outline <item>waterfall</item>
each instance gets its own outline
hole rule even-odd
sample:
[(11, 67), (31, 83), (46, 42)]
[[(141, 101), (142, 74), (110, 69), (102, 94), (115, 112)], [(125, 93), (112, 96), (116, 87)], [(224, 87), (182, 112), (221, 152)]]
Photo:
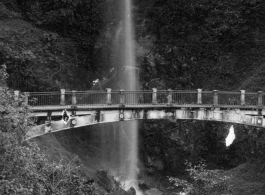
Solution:
[[(122, 58), (122, 62), (123, 66), (129, 67), (128, 71), (121, 77), (124, 84), (125, 90), (136, 90), (138, 85), (137, 85), (136, 66), (135, 51), (133, 23), (132, 9), (131, 0), (122, 0), (125, 4), (125, 11), (123, 16), (124, 26), (123, 34), (124, 40), (124, 46), (121, 48), (124, 48), (124, 52)], [(126, 164), (125, 168), (127, 174), (126, 176), (125, 187), (129, 188), (131, 185), (135, 188), (137, 195), (143, 194), (139, 191), (137, 182), (138, 166), (137, 168), (138, 160), (138, 125), (136, 121), (130, 123), (128, 135), (129, 140), (124, 144), (128, 144), (128, 146), (120, 146), (123, 147), (129, 148), (128, 158), (125, 160)]]
[[(136, 195), (142, 195), (143, 193), (139, 190), (137, 178), (139, 172), (138, 163), (138, 125), (137, 121), (132, 121), (128, 122), (120, 122), (117, 124), (113, 125), (113, 136), (109, 136), (108, 138), (113, 137), (111, 149), (106, 145), (104, 149), (106, 154), (105, 159), (111, 152), (111, 159), (109, 159), (112, 165), (111, 171), (117, 180), (119, 180), (126, 191), (132, 186), (136, 191)], [(113, 39), (112, 54), (111, 67), (121, 70), (119, 76), (119, 82), (115, 86), (119, 87), (115, 89), (131, 90), (129, 91), (139, 90), (136, 62), (135, 50), (134, 31), (133, 23), (132, 4), (131, 0), (117, 0), (116, 3), (119, 3), (119, 12), (120, 16), (119, 17), (120, 21)], [(130, 99), (125, 95), (125, 102), (129, 104)], [(135, 96), (133, 99), (137, 99)]]

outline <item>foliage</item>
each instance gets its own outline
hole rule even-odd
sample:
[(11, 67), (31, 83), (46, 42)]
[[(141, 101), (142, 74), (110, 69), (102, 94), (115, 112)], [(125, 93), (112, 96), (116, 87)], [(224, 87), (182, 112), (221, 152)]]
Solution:
[(66, 163), (50, 163), (45, 156), (40, 150), (38, 146), (33, 142), (25, 140), (26, 134), (32, 124), (30, 117), (30, 111), (27, 105), (25, 105), (22, 96), (15, 102), (13, 92), (8, 89), (5, 85), (5, 80), (8, 76), (5, 70), (5, 65), (0, 71), (0, 194), (7, 195), (19, 194), (22, 195), (38, 194), (42, 195), (61, 194), (93, 194), (93, 185), (86, 183), (85, 177), (80, 174), (72, 162)]
[(6, 65), (2, 65), (2, 66), (0, 70), (0, 86), (2, 87), (6, 86), (6, 79), (8, 78), (8, 74), (6, 72)]
[[(168, 0), (145, 0), (143, 1), (134, 1), (133, 12), (134, 11), (138, 64), (142, 71), (141, 77), (143, 85), (155, 78), (160, 78), (164, 83), (164, 88), (180, 89), (184, 88), (188, 89), (197, 88), (226, 90), (238, 88), (240, 84), (250, 75), (245, 73), (254, 71), (264, 58), (264, 4), (262, 0), (212, 0), (188, 0), (184, 1)], [(31, 0), (9, 1), (5, 0), (4, 4), (9, 8), (16, 11), (20, 8), (21, 12), (28, 21), (41, 28), (50, 31), (43, 38), (43, 53), (35, 52), (30, 45), (23, 55), (12, 54), (8, 57), (18, 56), (26, 61), (18, 65), (31, 64), (35, 67), (40, 64), (50, 71), (37, 82), (33, 75), (40, 75), (34, 71), (27, 75), (23, 73), (30, 81), (30, 85), (34, 85), (34, 91), (37, 85), (42, 85), (44, 89), (54, 85), (51, 83), (59, 83), (57, 88), (62, 87), (65, 82), (81, 88), (89, 88), (93, 79), (104, 78), (113, 66), (118, 66), (119, 62), (113, 50), (113, 40), (118, 31), (122, 28), (122, 11), (119, 0), (98, 1), (86, 0)], [(60, 37), (69, 38), (75, 49), (68, 52), (55, 48), (59, 45), (69, 48), (68, 39), (62, 41)], [(60, 60), (61, 54), (70, 58), (64, 60)], [(3, 45), (13, 51), (13, 45)], [(264, 88), (253, 85), (248, 88)], [(39, 56), (45, 56), (44, 59), (39, 60)], [(11, 40), (17, 36), (13, 35)], [(87, 83), (80, 82), (85, 80)]]
[(102, 27), (103, 21), (101, 10), (103, 1), (101, 0), (97, 1), (89, 0), (45, 0), (43, 1), (39, 0), (35, 1), (31, 0), (32, 1), (23, 1), (20, 7), (26, 11), (24, 15), (31, 21), (39, 27), (53, 31), (64, 37), (67, 37), (74, 41), (77, 47), (78, 51), (78, 55), (76, 56), (78, 59), (78, 68), (93, 71), (93, 72), (97, 71), (97, 66), (94, 65), (95, 44), (99, 36), (100, 31)]
[(228, 181), (229, 178), (225, 176), (223, 177), (219, 176), (220, 171), (218, 170), (212, 170), (206, 169), (206, 165), (202, 162), (194, 166), (190, 163), (185, 164), (187, 165), (186, 171), (188, 172), (188, 176), (190, 181), (182, 180), (177, 178), (171, 177), (169, 177), (169, 181), (173, 183), (175, 187), (182, 187), (186, 195), (206, 195), (223, 194), (227, 194), (225, 195), (231, 194), (231, 190)]
[(1, 29), (5, 29), (0, 32), (1, 39), (0, 50), (0, 64), (5, 63), (10, 77), (8, 81), (9, 87), (23, 91), (44, 91), (49, 90), (54, 91), (62, 88), (70, 90), (86, 90), (90, 88), (93, 80), (97, 77), (99, 66), (95, 66), (95, 59), (99, 58), (94, 53), (94, 45), (97, 40), (102, 21), (100, 13), (99, 1), (62, 1), (57, 0), (35, 1), (27, 1), (22, 0), (18, 1), (5, 1), (0, 4), (0, 10), (2, 10), (0, 15)]
[(241, 156), (243, 156), (247, 157), (248, 160), (264, 160), (265, 148), (265, 135), (264, 131), (260, 128), (254, 127), (246, 127), (248, 128), (243, 128), (241, 129), (242, 133), (241, 139), (239, 143), (237, 144), (240, 144), (240, 148), (238, 148), (239, 151)]
[[(210, 88), (214, 87), (220, 89), (234, 86), (243, 81), (246, 76), (245, 72), (253, 70), (255, 64), (264, 57), (264, 45), (262, 41), (256, 41), (264, 39), (264, 20), (264, 4), (262, 0), (257, 0), (253, 1), (247, 0), (216, 0), (212, 1), (206, 0), (196, 0), (178, 1), (170, 0), (166, 1), (158, 0), (153, 1), (143, 1), (138, 4), (144, 8), (139, 10), (142, 18), (139, 21), (144, 32), (138, 36), (154, 35), (156, 39), (154, 47), (148, 55), (155, 59), (155, 67), (159, 73), (158, 77), (166, 80), (168, 87), (177, 88), (177, 84), (181, 84), (182, 87), (199, 87)], [(147, 57), (147, 62), (145, 66), (152, 63)], [(213, 77), (213, 83), (208, 81)]]

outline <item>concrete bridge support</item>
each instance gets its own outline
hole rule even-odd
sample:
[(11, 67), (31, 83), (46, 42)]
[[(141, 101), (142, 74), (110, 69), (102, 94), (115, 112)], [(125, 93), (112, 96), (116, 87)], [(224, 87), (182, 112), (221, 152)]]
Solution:
[(48, 132), (54, 132), (67, 129), (99, 124), (102, 123), (108, 123), (122, 121), (149, 119), (156, 119), (179, 120), (187, 119), (197, 120), (218, 121), (222, 122), (235, 123), (261, 127), (265, 128), (265, 120), (261, 114), (261, 116), (257, 115), (257, 111), (251, 111), (235, 109), (231, 109), (209, 108), (211, 109), (203, 108), (194, 109), (188, 108), (166, 109), (130, 109), (126, 108), (126, 109), (91, 111), (76, 111), (76, 116), (71, 116), (66, 124), (63, 120), (57, 121), (52, 121), (45, 124), (36, 126), (31, 129), (27, 134), (29, 138), (36, 137)]

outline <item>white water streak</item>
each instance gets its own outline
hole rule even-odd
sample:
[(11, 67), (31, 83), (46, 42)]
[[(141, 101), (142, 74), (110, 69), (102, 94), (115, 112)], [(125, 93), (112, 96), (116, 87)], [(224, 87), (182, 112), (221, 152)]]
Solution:
[(229, 133), (227, 137), (226, 138), (226, 145), (227, 147), (231, 145), (235, 139), (236, 137), (234, 132), (234, 128), (233, 125), (232, 125), (229, 130)]

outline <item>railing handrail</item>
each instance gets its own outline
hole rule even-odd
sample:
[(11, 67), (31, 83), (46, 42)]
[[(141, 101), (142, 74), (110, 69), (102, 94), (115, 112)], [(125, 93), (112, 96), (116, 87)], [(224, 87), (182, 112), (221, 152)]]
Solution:
[[(79, 91), (72, 90), (72, 91), (68, 90), (69, 91), (65, 91), (65, 93), (72, 93), (73, 91), (77, 92), (84, 93), (90, 92), (89, 93), (95, 92), (100, 93), (106, 93), (106, 91), (100, 90), (95, 90)], [(60, 91), (52, 91), (50, 92), (20, 92), (22, 93), (37, 94), (56, 93), (60, 93)], [(193, 93), (197, 93), (197, 91), (195, 90), (171, 90), (172, 92), (176, 92)], [(152, 92), (152, 90), (122, 90), (125, 92)], [(242, 93), (239, 91), (218, 91), (218, 93)], [(246, 91), (245, 94), (256, 94), (259, 92), (250, 92)], [(202, 93), (213, 93), (213, 91), (202, 91)], [(169, 90), (157, 90), (157, 92), (166, 92)], [(112, 92), (120, 92), (120, 90), (112, 90)], [(261, 93), (264, 94), (265, 96), (265, 93)]]
[(60, 94), (60, 91), (55, 91), (51, 92), (21, 92), (24, 93), (35, 95), (39, 95), (40, 93), (40, 95), (51, 94)]
[[(189, 105), (199, 107), (200, 105), (207, 106), (221, 107), (221, 106), (245, 108), (251, 106), (260, 109), (265, 105), (265, 93), (261, 92), (248, 92), (244, 90), (236, 91), (220, 91), (216, 90), (210, 91), (203, 91), (201, 88), (196, 91), (192, 90), (173, 90), (169, 89), (165, 90), (159, 90), (155, 88), (151, 90), (113, 90), (107, 87), (106, 91), (100, 90), (76, 91), (75, 90), (71, 91), (63, 89), (59, 91), (45, 92), (23, 92), (26, 105), (29, 104), (32, 106), (54, 106), (58, 105), (62, 106), (67, 105), (97, 105), (100, 107), (106, 107), (112, 105), (119, 105), (123, 107), (126, 105), (135, 106), (151, 104), (160, 106), (163, 105), (167, 106), (178, 105)], [(14, 99), (18, 101), (19, 91), (14, 91)]]

